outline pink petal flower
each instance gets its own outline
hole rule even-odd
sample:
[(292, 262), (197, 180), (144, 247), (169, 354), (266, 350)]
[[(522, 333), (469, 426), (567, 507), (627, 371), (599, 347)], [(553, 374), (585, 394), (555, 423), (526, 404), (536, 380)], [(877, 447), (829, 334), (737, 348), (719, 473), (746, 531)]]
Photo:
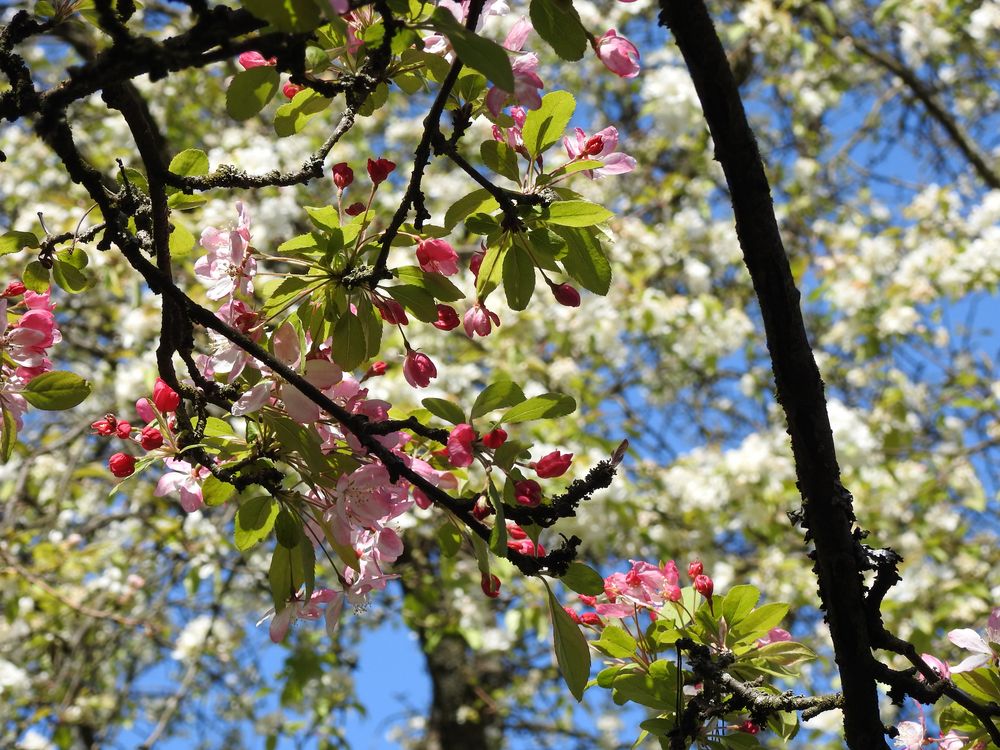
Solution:
[(640, 68), (640, 53), (633, 43), (623, 36), (619, 36), (615, 29), (611, 29), (595, 41), (595, 50), (599, 58), (606, 67), (621, 78), (632, 78), (638, 75)]
[(454, 427), (449, 435), (447, 442), (447, 449), (449, 461), (456, 467), (466, 467), (471, 465), (474, 457), (473, 444), (476, 438), (475, 432), (471, 425), (462, 423)]

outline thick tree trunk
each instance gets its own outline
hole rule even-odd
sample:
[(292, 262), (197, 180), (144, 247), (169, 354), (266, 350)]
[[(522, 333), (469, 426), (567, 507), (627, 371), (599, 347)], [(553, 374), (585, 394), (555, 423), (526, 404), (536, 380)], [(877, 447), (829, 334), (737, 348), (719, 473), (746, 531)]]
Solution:
[(715, 144), (715, 158), (721, 163), (729, 186), (740, 244), (761, 308), (779, 402), (785, 411), (803, 505), (803, 525), (815, 546), (814, 559), (820, 597), (831, 632), (844, 695), (845, 739), (850, 750), (871, 750), (888, 747), (879, 712), (874, 660), (866, 618), (859, 543), (855, 536), (852, 498), (841, 482), (821, 378), (805, 330), (797, 291), (775, 219), (770, 190), (756, 143), (724, 51), (702, 0), (660, 0), (660, 23), (670, 28), (691, 74)]

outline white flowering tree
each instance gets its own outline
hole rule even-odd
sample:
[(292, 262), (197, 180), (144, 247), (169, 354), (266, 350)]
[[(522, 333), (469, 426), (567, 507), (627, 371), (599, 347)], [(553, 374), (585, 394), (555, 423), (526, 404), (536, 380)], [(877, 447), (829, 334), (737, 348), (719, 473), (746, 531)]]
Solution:
[[(193, 734), (201, 746), (293, 740), (343, 747), (342, 718), (359, 707), (350, 682), (366, 631), (399, 620), (417, 636), (432, 681), (432, 705), (406, 744), (441, 747), (579, 746), (745, 747), (827, 743), (836, 748), (1000, 746), (997, 583), (997, 380), (994, 354), (1000, 211), (996, 69), (1000, 8), (995, 2), (714, 2), (670, 2), (454, 2), (311, 0), (176, 3), (76, 0), (12, 4), (0, 32), (3, 260), (9, 281), (0, 300), (2, 505), (0, 665), (4, 745), (31, 747), (149, 746)], [(577, 722), (583, 692), (606, 697), (595, 731)], [(268, 682), (262, 640), (283, 647), (281, 680)], [(649, 712), (642, 724), (618, 708), (629, 702)], [(270, 606), (259, 631), (244, 627)]]

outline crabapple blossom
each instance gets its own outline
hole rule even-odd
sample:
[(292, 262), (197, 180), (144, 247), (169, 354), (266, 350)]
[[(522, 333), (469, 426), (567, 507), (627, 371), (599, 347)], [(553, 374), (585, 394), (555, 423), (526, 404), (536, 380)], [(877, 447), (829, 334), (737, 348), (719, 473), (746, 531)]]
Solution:
[(383, 320), (391, 325), (407, 325), (409, 321), (407, 316), (405, 310), (400, 303), (393, 299), (373, 296), (372, 301)]
[(433, 322), (432, 325), (440, 330), (449, 331), (459, 326), (461, 322), (455, 309), (449, 305), (439, 303), (436, 307), (438, 316), (438, 320)]
[(154, 384), (153, 393), (153, 403), (157, 409), (162, 413), (167, 413), (175, 411), (179, 406), (181, 400), (179, 394), (175, 391), (164, 381), (160, 378), (157, 378)]
[(456, 467), (466, 467), (471, 465), (474, 459), (473, 444), (476, 438), (476, 434), (471, 425), (463, 423), (455, 426), (450, 432), (447, 442), (448, 460)]
[(695, 590), (705, 598), (709, 600), (711, 599), (714, 589), (714, 584), (711, 578), (706, 575), (702, 574), (695, 577), (693, 584)]
[(389, 175), (396, 167), (396, 163), (384, 158), (379, 158), (375, 160), (368, 158), (367, 165), (367, 171), (374, 186), (377, 186), (387, 179)]
[(632, 42), (623, 36), (619, 36), (615, 29), (611, 29), (593, 42), (595, 52), (600, 60), (607, 68), (620, 77), (625, 78), (633, 78), (637, 76), (640, 70), (640, 55), (638, 50)]
[(687, 570), (688, 575), (692, 580), (698, 576), (703, 574), (704, 570), (704, 564), (699, 560), (694, 560), (689, 563)]
[(512, 64), (515, 86), (514, 92), (509, 92), (494, 86), (488, 92), (485, 101), (487, 107), (494, 117), (498, 116), (511, 96), (519, 104), (529, 109), (538, 109), (542, 102), (539, 90), (544, 87), (544, 83), (537, 73), (539, 65), (539, 59), (535, 54), (529, 53), (518, 57)]
[(558, 451), (554, 451), (542, 457), (532, 465), (539, 478), (552, 478), (562, 476), (568, 469), (572, 461), (573, 454), (565, 454)]
[(472, 339), (475, 333), (482, 337), (489, 335), (492, 329), (492, 325), (500, 326), (500, 319), (498, 315), (487, 308), (484, 302), (478, 300), (474, 306), (467, 310), (463, 317), (463, 324), (467, 335)]
[(137, 400), (135, 405), (136, 411), (141, 420), (146, 423), (150, 423), (156, 419), (156, 414), (151, 403), (147, 398), (144, 397)]
[(482, 438), (482, 442), (486, 447), (494, 450), (498, 448), (506, 442), (508, 435), (506, 431), (499, 427), (487, 433)]
[(147, 451), (157, 449), (163, 445), (163, 437), (161, 432), (157, 429), (151, 426), (147, 426), (141, 430), (139, 441), (141, 446)]
[(185, 461), (168, 457), (164, 462), (171, 471), (160, 477), (154, 491), (154, 496), (161, 497), (177, 492), (180, 497), (180, 503), (183, 510), (189, 513), (196, 511), (204, 506), (201, 484), (210, 473), (208, 469), (200, 466), (195, 466)]
[(518, 504), (527, 507), (536, 507), (540, 504), (542, 497), (541, 488), (537, 482), (533, 480), (521, 480), (514, 483), (514, 487), (515, 499)]
[(483, 573), (481, 581), (481, 587), (485, 595), (490, 598), (496, 598), (499, 596), (501, 588), (501, 581), (496, 575)]
[(26, 290), (25, 284), (19, 280), (14, 280), (9, 283), (2, 293), (0, 293), (0, 297), (13, 297), (22, 295)]
[(268, 58), (264, 58), (262, 54), (256, 51), (247, 51), (239, 55), (237, 59), (238, 63), (246, 70), (258, 67), (267, 66), (272, 66), (276, 65), (277, 61), (275, 57)]
[(305, 89), (305, 87), (301, 85), (288, 82), (283, 85), (282, 92), (285, 97), (290, 100), (294, 98), (296, 94)]
[(360, 202), (355, 202), (344, 209), (345, 213), (350, 216), (356, 216), (361, 214), (365, 212), (365, 207), (364, 203)]
[(584, 170), (584, 174), (592, 178), (629, 173), (635, 169), (636, 161), (633, 157), (617, 150), (619, 139), (617, 128), (610, 126), (588, 137), (582, 128), (575, 128), (573, 137), (565, 136), (562, 141), (570, 160), (588, 159), (602, 161), (604, 166), (590, 170)]
[(950, 669), (952, 674), (970, 671), (988, 664), (1000, 662), (1000, 656), (990, 644), (995, 643), (1000, 643), (1000, 606), (992, 610), (987, 622), (986, 635), (985, 639), (974, 630), (966, 628), (953, 630), (948, 633), (948, 639), (955, 645), (974, 653)]
[(902, 721), (896, 727), (898, 733), (893, 741), (895, 747), (907, 750), (919, 750), (925, 745), (925, 727), (920, 723), (909, 721)]
[(108, 466), (111, 472), (116, 478), (125, 478), (134, 474), (136, 461), (135, 457), (122, 452), (118, 452), (109, 457)]
[(342, 191), (352, 184), (354, 180), (354, 173), (350, 166), (344, 161), (333, 166), (331, 171), (333, 181), (338, 190)]
[(550, 285), (550, 289), (554, 297), (559, 304), (569, 307), (579, 307), (581, 303), (581, 297), (579, 291), (569, 283), (557, 284)]
[(417, 246), (416, 257), (422, 271), (438, 273), (445, 276), (449, 276), (458, 273), (457, 261), (458, 257), (453, 247), (446, 240), (435, 238), (420, 240)]
[(208, 288), (206, 295), (209, 299), (218, 300), (237, 293), (246, 297), (253, 292), (253, 278), (256, 273), (256, 262), (249, 250), (251, 217), (242, 201), (236, 203), (238, 224), (233, 230), (220, 230), (214, 227), (209, 227), (202, 231), (200, 243), (209, 252), (194, 263), (195, 277)]
[(409, 349), (404, 360), (403, 373), (406, 380), (412, 387), (419, 388), (427, 387), (432, 379), (437, 377), (437, 369), (432, 360), (424, 353)]

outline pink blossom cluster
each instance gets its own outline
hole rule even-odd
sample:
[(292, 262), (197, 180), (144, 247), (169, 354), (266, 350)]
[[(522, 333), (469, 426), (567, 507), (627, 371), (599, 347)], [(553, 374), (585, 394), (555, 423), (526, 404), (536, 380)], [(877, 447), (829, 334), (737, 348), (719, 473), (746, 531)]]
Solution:
[[(22, 419), (28, 404), (19, 392), (35, 378), (51, 370), (52, 363), (48, 355), (50, 348), (62, 340), (49, 291), (39, 294), (29, 290), (19, 280), (10, 283), (0, 295), (0, 405), (13, 416), (18, 429), (23, 426)], [(11, 323), (10, 316), (19, 316)]]

